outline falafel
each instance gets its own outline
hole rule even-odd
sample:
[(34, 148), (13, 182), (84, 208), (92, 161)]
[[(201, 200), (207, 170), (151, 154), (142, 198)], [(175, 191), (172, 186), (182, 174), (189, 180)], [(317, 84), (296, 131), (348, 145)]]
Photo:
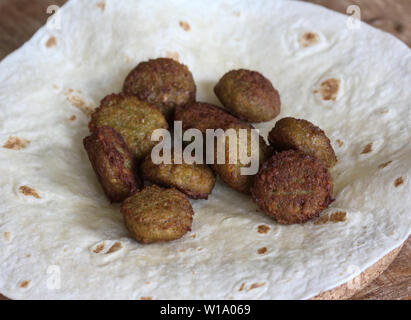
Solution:
[(149, 154), (142, 163), (140, 169), (143, 179), (147, 180), (166, 187), (174, 187), (185, 194), (189, 197), (195, 199), (207, 199), (209, 194), (211, 194), (215, 184), (215, 176), (212, 170), (207, 165), (201, 164), (189, 164), (185, 163), (179, 164), (174, 164), (174, 157), (172, 155), (171, 164), (154, 164)]
[(278, 121), (268, 135), (268, 139), (272, 147), (277, 151), (292, 149), (301, 151), (305, 153), (316, 157), (322, 161), (330, 168), (334, 166), (337, 162), (336, 156), (329, 139), (321, 129), (310, 122), (302, 119), (296, 119), (289, 116)]
[(140, 188), (142, 184), (138, 176), (135, 174), (136, 168), (134, 159), (122, 137), (112, 127), (104, 126), (96, 129), (94, 133), (83, 140), (84, 145), (93, 168), (106, 195), (112, 202), (120, 202)]
[(138, 242), (148, 244), (148, 243), (168, 241), (179, 239), (191, 229), (194, 212), (190, 203), (186, 196), (176, 189), (165, 189), (155, 185), (146, 187), (125, 200), (121, 206), (121, 211), (124, 216), (125, 224), (127, 228)]
[(175, 107), (194, 101), (196, 96), (196, 86), (191, 72), (188, 67), (170, 58), (159, 58), (139, 63), (128, 75), (125, 80), (123, 88), (124, 93), (137, 96), (141, 100), (151, 103), (160, 107), (167, 120), (171, 120)]
[(279, 94), (270, 81), (259, 72), (243, 69), (229, 71), (221, 78), (214, 89), (216, 95), (224, 106), (240, 119), (252, 122), (264, 122), (274, 119), (280, 113), (281, 103)]
[(101, 103), (100, 107), (95, 110), (91, 117), (89, 124), (90, 131), (93, 132), (98, 128), (104, 126), (109, 126), (116, 130), (123, 138), (132, 154), (139, 160), (145, 157), (157, 143), (156, 141), (151, 141), (151, 135), (155, 129), (167, 129), (168, 125), (166, 120), (158, 107), (140, 100), (133, 96), (127, 96), (123, 94), (113, 94), (104, 98)]
[(325, 164), (318, 159), (310, 155), (294, 150), (288, 150), (276, 154), (264, 163), (259, 172), (255, 178), (251, 191), (252, 197), (255, 203), (269, 216), (281, 224), (287, 224), (302, 223), (319, 215), (321, 211), (327, 208), (332, 201), (332, 195), (333, 185), (331, 176)]

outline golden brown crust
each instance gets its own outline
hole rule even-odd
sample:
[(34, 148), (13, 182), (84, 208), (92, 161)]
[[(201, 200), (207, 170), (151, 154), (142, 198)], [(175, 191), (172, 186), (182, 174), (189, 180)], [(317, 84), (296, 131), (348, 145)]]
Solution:
[(128, 149), (122, 137), (113, 129), (107, 126), (97, 128), (91, 136), (85, 138), (83, 142), (93, 168), (106, 195), (112, 202), (120, 202), (140, 188), (142, 184), (137, 175), (135, 175), (136, 169), (135, 160)]
[(151, 141), (151, 134), (156, 129), (167, 129), (168, 125), (166, 120), (158, 107), (140, 100), (133, 96), (129, 96), (122, 94), (111, 94), (103, 99), (99, 108), (96, 109), (92, 115), (89, 124), (90, 131), (93, 132), (98, 128), (104, 126), (109, 126), (116, 130), (123, 138), (132, 154), (139, 160), (145, 157), (158, 142)]
[(270, 81), (261, 74), (257, 72), (243, 69), (233, 70), (225, 74), (220, 80), (214, 89), (216, 95), (220, 100), (223, 105), (239, 118), (251, 122), (262, 122), (274, 119), (280, 112), (281, 103), (279, 94)]
[(121, 211), (124, 215), (125, 224), (127, 228), (138, 242), (148, 244), (148, 243), (168, 241), (179, 239), (191, 229), (194, 212), (190, 203), (185, 195), (176, 189), (164, 189), (154, 185), (146, 187), (125, 200), (122, 204)]
[(211, 194), (215, 184), (215, 177), (213, 172), (207, 165), (199, 164), (189, 164), (185, 163), (179, 164), (174, 164), (174, 155), (171, 159), (172, 164), (154, 164), (149, 154), (144, 160), (140, 167), (141, 172), (144, 179), (166, 187), (174, 187), (194, 199), (207, 199), (209, 194)]
[(182, 126), (184, 130), (195, 128), (199, 130), (204, 134), (206, 133), (206, 129), (222, 129), (226, 127), (231, 124), (239, 124), (244, 122), (232, 115), (226, 111), (214, 105), (206, 103), (199, 102), (195, 102), (182, 106), (178, 106), (175, 111), (175, 121), (182, 121)]
[(253, 199), (266, 214), (275, 219), (278, 223), (285, 224), (302, 223), (310, 219), (319, 215), (332, 201), (332, 192), (333, 186), (331, 177), (326, 166), (316, 158), (294, 150), (291, 150), (278, 153), (265, 162), (255, 178), (253, 187), (251, 189)]
[(195, 101), (196, 93), (196, 86), (192, 75), (187, 66), (169, 58), (160, 58), (142, 62), (135, 67), (129, 74), (125, 80), (123, 88), (123, 92), (130, 95), (135, 95), (140, 99), (159, 106), (164, 115), (169, 119), (172, 117), (175, 107), (191, 102)]
[(275, 126), (268, 135), (268, 139), (272, 147), (277, 151), (282, 151), (292, 149), (301, 151), (305, 153), (316, 157), (324, 162), (328, 167), (332, 167), (338, 162), (334, 151), (328, 138), (322, 130), (308, 121), (303, 119), (296, 119), (289, 116), (278, 121)]

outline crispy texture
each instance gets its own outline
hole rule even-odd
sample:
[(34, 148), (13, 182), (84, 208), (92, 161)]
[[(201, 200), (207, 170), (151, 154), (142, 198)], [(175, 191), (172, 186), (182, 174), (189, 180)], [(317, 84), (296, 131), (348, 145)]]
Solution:
[(328, 207), (332, 201), (332, 193), (333, 185), (331, 177), (325, 164), (316, 158), (298, 151), (288, 150), (277, 154), (273, 156), (267, 161), (263, 165), (255, 179), (253, 187), (251, 188), (252, 198), (267, 215), (273, 218), (280, 224), (287, 224), (302, 223), (312, 218), (319, 216), (320, 212)]
[(199, 164), (189, 164), (185, 163), (179, 164), (174, 164), (174, 157), (172, 152), (172, 164), (154, 164), (150, 155), (146, 157), (140, 167), (141, 172), (144, 179), (166, 187), (174, 187), (184, 193), (191, 198), (196, 199), (207, 199), (209, 194), (211, 194), (215, 184), (215, 177), (213, 172), (207, 165)]
[(131, 71), (125, 80), (123, 90), (127, 94), (135, 95), (140, 99), (159, 106), (166, 118), (170, 120), (173, 114), (175, 107), (194, 101), (196, 96), (196, 86), (191, 72), (188, 67), (172, 59), (166, 58), (158, 58), (158, 59), (141, 62), (136, 68)]
[(279, 94), (270, 81), (258, 72), (242, 69), (230, 71), (223, 76), (215, 87), (214, 92), (224, 106), (228, 109), (235, 115), (241, 119), (251, 122), (262, 122), (274, 119), (280, 112), (281, 103)]
[(334, 166), (337, 162), (337, 159), (334, 151), (328, 138), (325, 134), (323, 130), (306, 120), (289, 117), (279, 120), (269, 134), (268, 139), (270, 142), (272, 147), (277, 151), (292, 149), (301, 151), (305, 153), (316, 157), (322, 161), (330, 168)]
[(154, 185), (146, 187), (125, 200), (121, 207), (127, 229), (131, 232), (134, 238), (139, 242), (147, 244), (148, 243), (168, 241), (179, 239), (191, 229), (194, 212), (190, 203), (184, 194), (175, 189), (164, 189)]
[(122, 137), (111, 127), (104, 126), (97, 129), (91, 136), (87, 137), (83, 140), (84, 146), (87, 152), (93, 168), (106, 195), (112, 202), (120, 202), (140, 188), (142, 184), (138, 176), (135, 175), (136, 169), (134, 158), (128, 149)]
[(182, 126), (183, 130), (194, 128), (198, 129), (204, 134), (206, 133), (206, 129), (215, 129), (224, 128), (233, 123), (238, 124), (243, 123), (241, 120), (232, 115), (220, 108), (211, 104), (198, 102), (190, 103), (184, 106), (176, 107), (174, 121), (182, 121)]
[[(234, 129), (237, 133), (237, 163), (233, 164), (229, 164), (229, 159), (230, 151), (228, 142), (230, 138), (226, 137), (225, 152), (225, 164), (217, 164), (217, 143), (215, 143), (215, 156), (214, 158), (215, 164), (211, 165), (212, 168), (220, 178), (224, 182), (233, 189), (246, 194), (250, 194), (250, 188), (253, 183), (255, 175), (241, 175), (241, 168), (247, 167), (248, 165), (241, 164), (239, 155), (240, 149), (239, 129), (247, 129), (247, 155), (251, 157), (251, 129), (253, 129), (252, 125), (242, 124), (231, 124), (223, 129)], [(262, 137), (259, 137), (259, 152), (258, 157), (259, 165), (260, 167), (267, 158), (271, 155), (271, 150), (266, 144)]]
[(94, 132), (98, 128), (104, 126), (109, 126), (115, 129), (123, 138), (132, 154), (139, 160), (145, 157), (158, 142), (151, 141), (151, 134), (156, 129), (162, 128), (167, 129), (168, 125), (166, 120), (160, 110), (155, 106), (140, 100), (133, 96), (127, 96), (123, 94), (112, 94), (103, 99), (99, 108), (98, 107), (92, 115), (89, 125), (90, 132)]

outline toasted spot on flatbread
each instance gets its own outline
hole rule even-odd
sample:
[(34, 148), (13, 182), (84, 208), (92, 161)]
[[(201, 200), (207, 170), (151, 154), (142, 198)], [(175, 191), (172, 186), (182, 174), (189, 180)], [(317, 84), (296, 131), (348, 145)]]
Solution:
[(3, 236), (5, 241), (9, 241), (10, 239), (10, 232), (4, 232)]
[(303, 34), (302, 34), (299, 39), (298, 41), (301, 46), (303, 47), (307, 47), (311, 46), (315, 44), (319, 41), (319, 35), (313, 32), (307, 32)]
[(180, 249), (180, 252), (184, 253), (186, 250), (186, 248), (182, 248), (184, 249)]
[(394, 182), (394, 186), (397, 187), (403, 184), (404, 182), (403, 178), (402, 177), (398, 177)]
[(103, 11), (104, 13), (105, 7), (105, 1), (101, 1), (97, 3), (97, 7)]
[(180, 21), (179, 24), (182, 29), (187, 32), (190, 31), (191, 28), (188, 22), (182, 21)]
[(342, 147), (344, 143), (342, 140), (338, 139), (337, 138), (336, 142), (338, 146), (338, 147)]
[(25, 139), (13, 136), (10, 136), (6, 142), (4, 143), (3, 148), (15, 150), (20, 150), (25, 148), (30, 144), (30, 140)]
[(57, 42), (57, 39), (53, 36), (51, 36), (47, 41), (45, 45), (47, 48), (51, 48), (55, 46), (56, 46)]
[(334, 222), (342, 222), (346, 221), (346, 212), (340, 211), (339, 211), (332, 213), (330, 216), (329, 221)]
[(146, 297), (142, 297), (139, 299), (144, 300), (153, 300), (153, 298), (148, 296)]
[(30, 187), (26, 186), (20, 186), (19, 189), (20, 193), (21, 193), (26, 196), (33, 196), (35, 198), (39, 199), (40, 197), (36, 190)]
[(54, 84), (52, 86), (54, 89), (58, 89), (59, 88), (58, 85)]
[(252, 290), (263, 286), (265, 285), (265, 282), (259, 282), (255, 283), (251, 284), (251, 285), (248, 290)]
[(67, 120), (72, 121), (76, 120), (76, 116), (74, 115), (73, 115)]
[(31, 256), (31, 254), (26, 254), (26, 258), (30, 258)]
[(196, 234), (194, 233), (191, 237), (194, 239), (195, 237), (196, 239)]
[(99, 253), (104, 249), (105, 245), (105, 243), (103, 242), (99, 244), (96, 246), (96, 247), (93, 251), (93, 252), (98, 254)]
[(148, 285), (150, 284), (150, 281), (146, 281), (145, 284)]
[(105, 254), (110, 254), (115, 252), (121, 249), (122, 248), (122, 244), (119, 242), (115, 242), (107, 251)]
[(346, 212), (340, 211), (338, 211), (331, 214), (332, 215), (326, 214), (324, 215), (319, 217), (315, 222), (314, 220), (314, 225), (321, 225), (330, 222), (336, 223), (338, 222), (342, 222), (346, 221)]
[(263, 254), (267, 252), (267, 248), (265, 247), (263, 247), (257, 250), (258, 255), (259, 254)]
[(266, 225), (259, 225), (258, 228), (258, 233), (265, 234), (270, 230), (270, 227)]
[(241, 12), (239, 11), (234, 11), (234, 16), (239, 17), (241, 16)]
[[(73, 106), (77, 108), (87, 116), (89, 116), (93, 113), (94, 109), (92, 106), (87, 105), (84, 100), (80, 97), (72, 94), (74, 91), (73, 89), (68, 89), (65, 93), (67, 99)], [(79, 89), (77, 92), (81, 93), (81, 91)]]
[(30, 282), (31, 281), (25, 280), (21, 282), (20, 281), (19, 287), (22, 288), (27, 288)]
[(179, 61), (179, 56), (178, 52), (172, 51), (167, 51), (166, 53), (166, 57), (169, 58), (170, 58), (176, 61)]
[(392, 164), (392, 160), (388, 161), (379, 165), (378, 168), (382, 169), (383, 168), (387, 167), (391, 162)]
[(372, 151), (372, 147), (373, 143), (372, 142), (368, 144), (363, 148), (363, 149), (361, 153), (362, 154), (366, 154), (371, 152)]
[(338, 79), (332, 78), (330, 79), (324, 80), (320, 85), (320, 90), (323, 100), (329, 101), (330, 100), (335, 101), (337, 97), (339, 89), (340, 84), (340, 80)]
[(200, 251), (203, 250), (203, 249), (204, 248), (200, 247), (196, 250)]
[(242, 291), (244, 289), (245, 285), (245, 283), (242, 283), (238, 291)]

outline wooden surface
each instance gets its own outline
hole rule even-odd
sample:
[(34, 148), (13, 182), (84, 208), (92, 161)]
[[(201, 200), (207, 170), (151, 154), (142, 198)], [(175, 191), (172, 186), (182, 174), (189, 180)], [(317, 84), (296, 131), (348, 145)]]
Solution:
[[(50, 5), (62, 5), (66, 0), (0, 0), (0, 60), (19, 47), (33, 35), (35, 31), (47, 21), (46, 8)], [(411, 46), (411, 0), (308, 0), (311, 2), (326, 6), (331, 9), (345, 13), (348, 5), (355, 4), (360, 6), (362, 20), (393, 34)], [(369, 285), (354, 295), (351, 299), (411, 299), (411, 240), (409, 237), (397, 257), (387, 270)]]

